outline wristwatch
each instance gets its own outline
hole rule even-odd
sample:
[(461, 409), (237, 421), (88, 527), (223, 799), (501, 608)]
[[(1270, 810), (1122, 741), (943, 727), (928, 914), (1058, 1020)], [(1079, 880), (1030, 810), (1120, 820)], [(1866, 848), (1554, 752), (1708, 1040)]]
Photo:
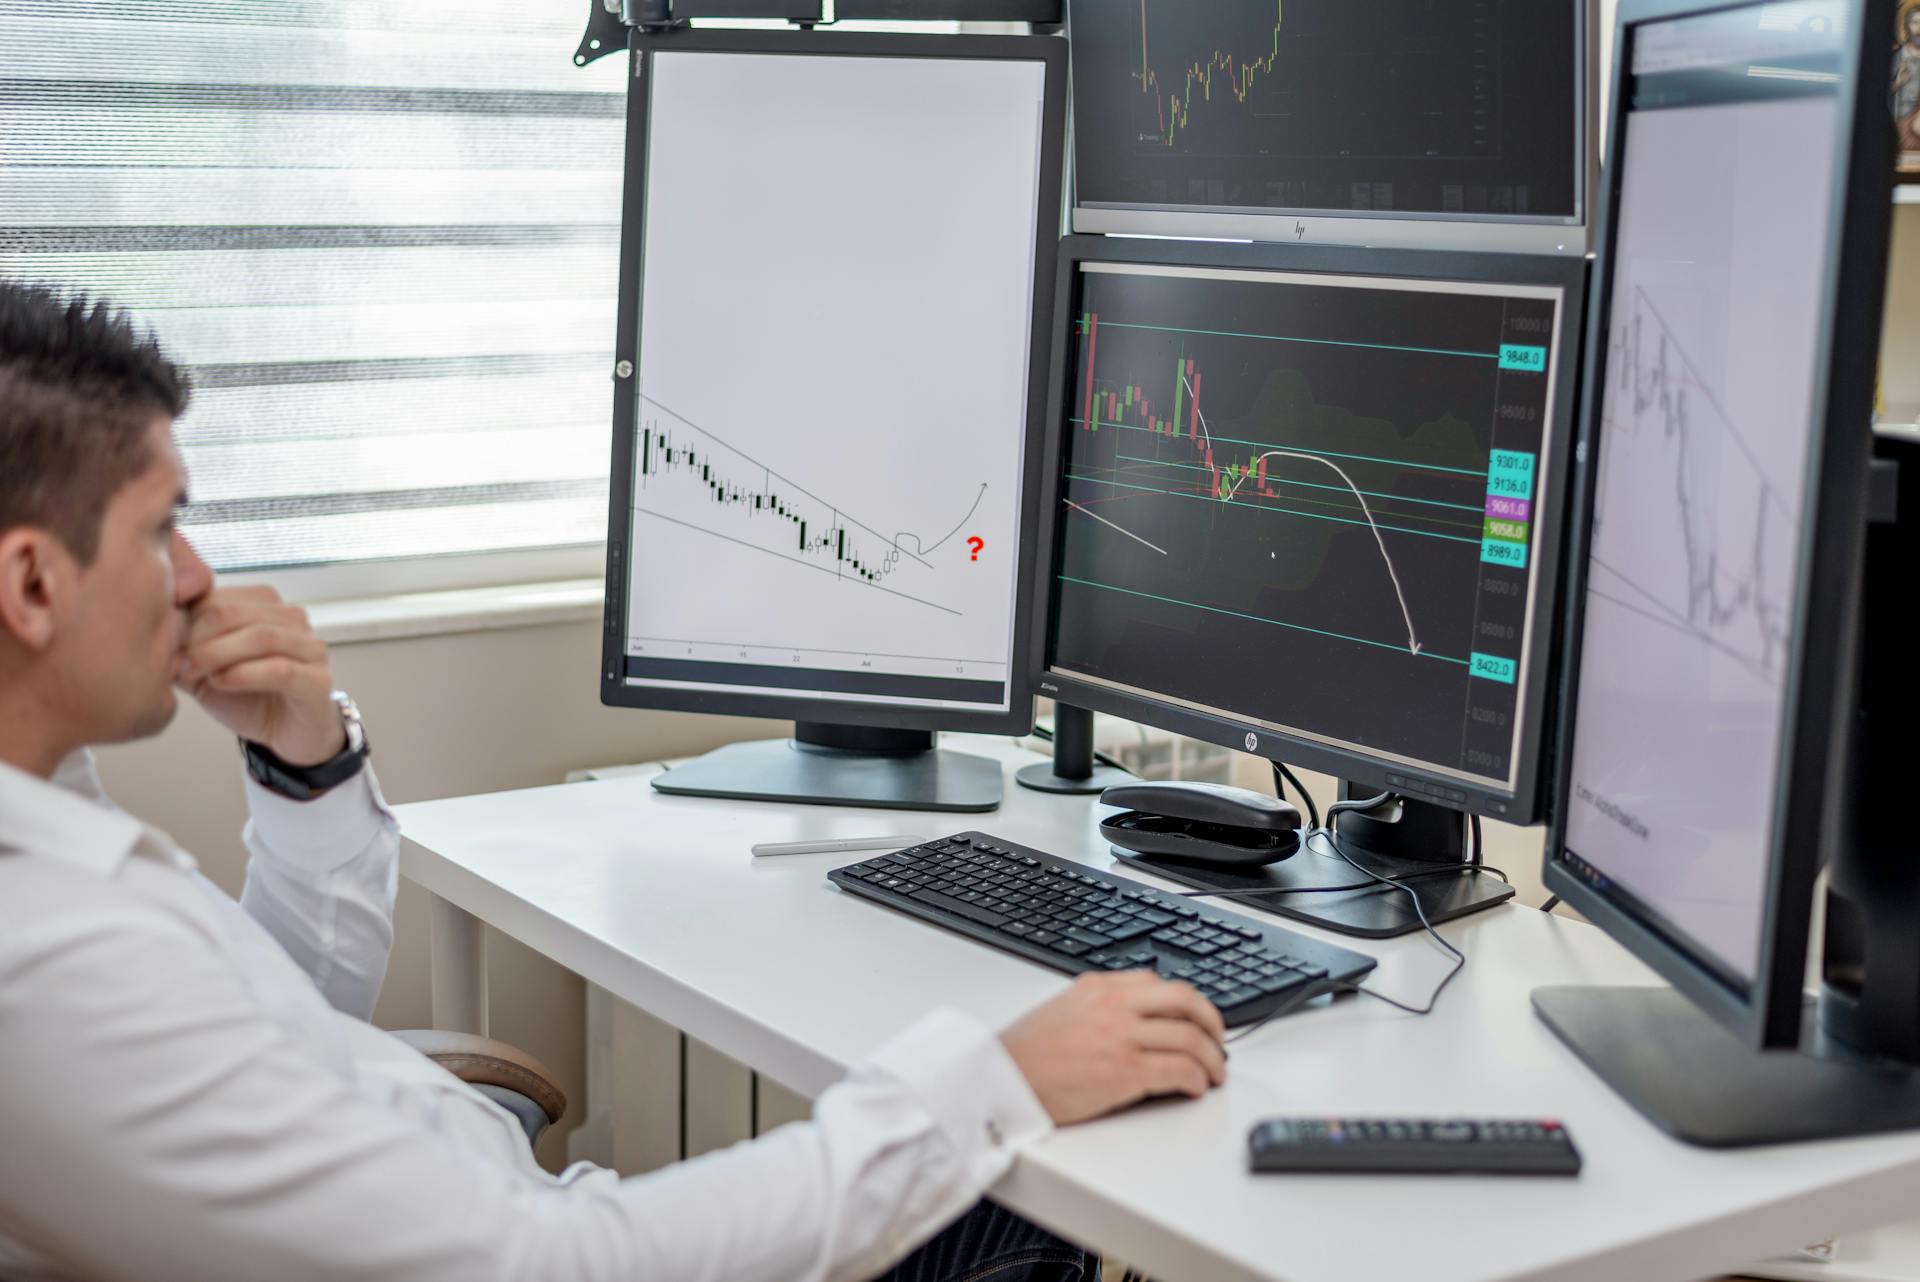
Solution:
[(333, 758), (313, 766), (302, 767), (289, 764), (263, 745), (242, 739), (241, 748), (249, 777), (271, 792), (296, 801), (307, 801), (351, 779), (361, 771), (370, 755), (370, 747), (359, 709), (344, 691), (333, 691), (331, 698), (341, 716), (347, 739), (345, 748)]

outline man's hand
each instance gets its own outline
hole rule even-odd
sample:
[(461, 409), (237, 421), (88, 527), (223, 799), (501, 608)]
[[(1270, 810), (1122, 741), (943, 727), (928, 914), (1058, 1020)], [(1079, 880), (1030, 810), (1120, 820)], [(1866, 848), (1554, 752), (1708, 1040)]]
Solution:
[(1146, 970), (1085, 974), (1066, 993), (1029, 1013), (1002, 1034), (1003, 1044), (1054, 1121), (1066, 1125), (1095, 1118), (1155, 1095), (1182, 1094), (1196, 1098), (1225, 1081), (1224, 1023), (1217, 1009), (1188, 984), (1165, 981)]
[(267, 587), (214, 589), (190, 608), (187, 639), (175, 670), (175, 683), (198, 701), (218, 721), (243, 739), (260, 744), (292, 766), (318, 765), (339, 754), (346, 747), (346, 732), (332, 697), (326, 645), (315, 635), (304, 609), (283, 603), (277, 592)]

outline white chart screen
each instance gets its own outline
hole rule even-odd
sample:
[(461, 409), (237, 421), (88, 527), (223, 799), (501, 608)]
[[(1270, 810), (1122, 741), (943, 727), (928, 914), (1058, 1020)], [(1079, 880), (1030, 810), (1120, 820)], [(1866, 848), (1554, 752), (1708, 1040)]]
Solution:
[(1042, 184), (1045, 66), (1040, 61), (688, 52), (653, 55), (626, 647), (628, 684), (992, 712), (1010, 707), (1021, 503), (1028, 410), (1038, 206)]
[(1643, 27), (1636, 43), (1620, 185), (1588, 575), (1566, 845), (1578, 872), (1626, 897), (1738, 984), (1756, 977), (1764, 918), (1790, 661), (1821, 334), (1837, 117), (1839, 4), (1768, 5)]

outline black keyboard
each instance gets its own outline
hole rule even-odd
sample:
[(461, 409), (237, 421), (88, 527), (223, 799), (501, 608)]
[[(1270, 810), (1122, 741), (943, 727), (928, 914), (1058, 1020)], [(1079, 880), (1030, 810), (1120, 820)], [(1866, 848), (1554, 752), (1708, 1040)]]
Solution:
[(833, 870), (828, 879), (845, 889), (1066, 973), (1146, 968), (1193, 985), (1219, 1008), (1228, 1025), (1251, 1023), (1330, 988), (1355, 983), (1376, 965), (1372, 958), (1230, 912), (1199, 906), (1184, 898), (977, 832), (968, 832)]

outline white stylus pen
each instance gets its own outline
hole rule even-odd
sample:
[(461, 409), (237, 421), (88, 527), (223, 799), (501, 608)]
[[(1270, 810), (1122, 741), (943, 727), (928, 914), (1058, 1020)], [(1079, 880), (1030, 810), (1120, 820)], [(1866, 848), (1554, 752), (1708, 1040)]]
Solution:
[(869, 837), (861, 837), (785, 843), (760, 843), (751, 847), (752, 856), (797, 855), (886, 849), (895, 850), (921, 844), (923, 839), (916, 835), (907, 834)]

